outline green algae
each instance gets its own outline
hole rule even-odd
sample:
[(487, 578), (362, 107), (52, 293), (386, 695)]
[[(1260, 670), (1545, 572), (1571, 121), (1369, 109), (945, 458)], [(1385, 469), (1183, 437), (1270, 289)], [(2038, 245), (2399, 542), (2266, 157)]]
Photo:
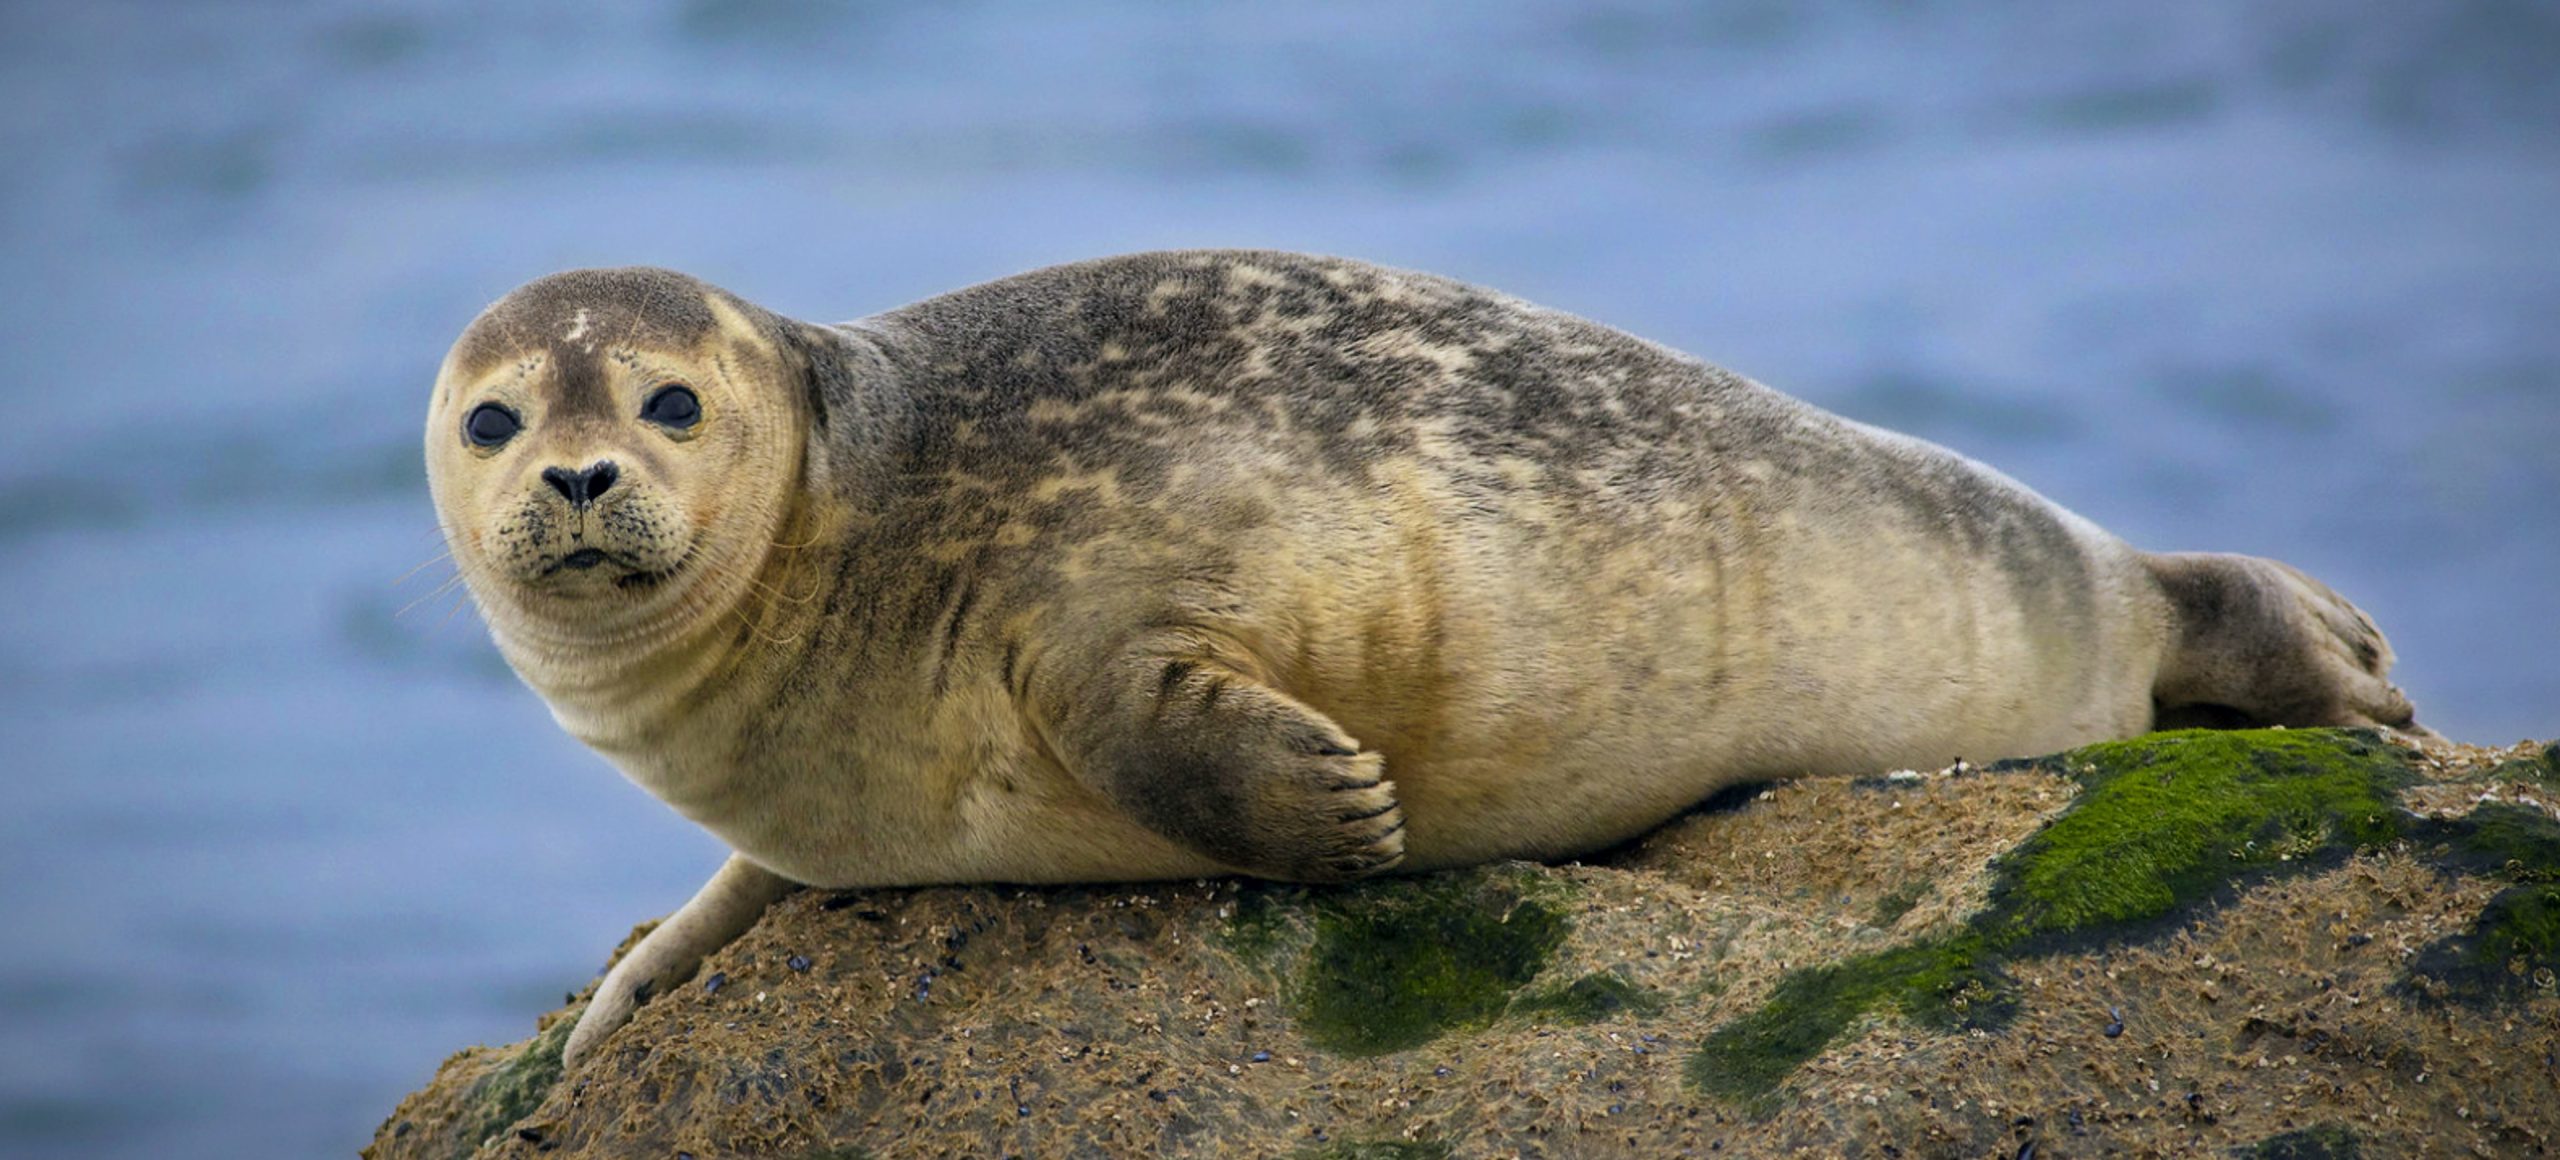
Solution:
[(1712, 1031), (1689, 1060), (1687, 1074), (1692, 1084), (1711, 1095), (1749, 1104), (1769, 1096), (1796, 1068), (1819, 1053), (1871, 1010), (1888, 1007), (1921, 1024), (1944, 1029), (2003, 1025), (2015, 1011), (2014, 990), (1977, 934), (1967, 933), (1950, 938), (1926, 941), (1789, 973), (1761, 1007)]
[(1905, 978), (1944, 965), (1941, 943), (1913, 945), (1789, 973), (1761, 1007), (1712, 1031), (1688, 1062), (1688, 1079), (1708, 1094), (1736, 1100), (1756, 1099), (1772, 1093), (1801, 1063), (1815, 1056), (1873, 1007), (1903, 1000)]
[(469, 1117), (469, 1128), (459, 1138), (462, 1146), (456, 1157), (470, 1156), (484, 1140), (499, 1135), (537, 1109), (563, 1074), (562, 1051), (576, 1020), (562, 1017), (526, 1044), (515, 1056), (473, 1082), (463, 1099), (464, 1115)]
[(2520, 983), (2539, 975), (2547, 980), (2560, 972), (2560, 921), (2560, 887), (2539, 885), (2511, 888), (2492, 899), (2470, 929), (2469, 963), (2477, 967), (2499, 970)]
[(2530, 756), (2508, 760), (2490, 770), (2489, 775), (2492, 780), (2510, 780), (2534, 782), (2546, 786), (2560, 786), (2560, 742), (2554, 742), (2542, 747)]
[(1593, 972), (1565, 984), (1522, 993), (1507, 1005), (1505, 1016), (1540, 1022), (1584, 1024), (1600, 1021), (1622, 1013), (1651, 1014), (1663, 1008), (1661, 996), (1609, 972)]
[(1868, 921), (1869, 925), (1881, 929), (1889, 929), (1928, 895), (1933, 888), (1929, 882), (1912, 882), (1879, 898)]
[(2512, 887), (2493, 897), (2466, 930), (2429, 945), (2413, 958), (2394, 992), (2417, 999), (2483, 1005), (2502, 999), (2552, 992), (2560, 983), (2560, 886), (2534, 884)]
[(2407, 828), (2395, 795), (2417, 779), (2406, 754), (2369, 732), (2332, 730), (2187, 730), (2098, 745), (2026, 763), (2056, 770), (2084, 787), (2073, 804), (2042, 830), (1994, 863), (1990, 904), (1956, 931), (1931, 940), (1790, 973), (1761, 1007), (1710, 1032), (1689, 1061), (1688, 1079), (1704, 1092), (1740, 1102), (1762, 1102), (1793, 1073), (1870, 1013), (1883, 1008), (1932, 1026), (1998, 1028), (2014, 1014), (2017, 998), (2001, 964), (2018, 954), (2139, 937), (2223, 898), (2237, 881), (2335, 864), (2356, 850), (2400, 839)]
[(2233, 1150), (2232, 1155), (2243, 1160), (2356, 1160), (2362, 1153), (2360, 1138), (2343, 1124), (2327, 1123), (2275, 1136), (2251, 1145)]
[[(1993, 864), (1988, 906), (1954, 930), (1925, 941), (1789, 973), (1758, 1008), (1710, 1032), (1688, 1062), (1688, 1079), (1704, 1092), (1748, 1105), (1771, 1097), (1796, 1069), (1876, 1012), (1941, 1029), (2003, 1027), (2019, 1002), (2005, 964), (2028, 954), (2148, 938), (2227, 900), (2248, 882), (2335, 866), (2359, 851), (2406, 840), (2424, 846), (2447, 870), (2499, 871), (2523, 883), (2560, 880), (2560, 826), (2536, 811), (2491, 803), (2454, 822), (2423, 822), (2399, 809), (2397, 795), (2419, 780), (2409, 754), (2369, 730), (2187, 730), (2098, 745), (2028, 762), (2079, 782), (2074, 804)], [(1357, 891), (1247, 890), (1218, 938), (1242, 959), (1261, 964), (1313, 929), (1289, 996), (1299, 1022), (1315, 1046), (1357, 1057), (1411, 1049), (1450, 1031), (1508, 1018), (1577, 1023), (1660, 1009), (1661, 997), (1605, 971), (1527, 991), (1571, 931), (1551, 884), (1500, 870), (1372, 884)], [(2535, 894), (2484, 913), (2482, 927), (2444, 945), (2432, 977), (2460, 992), (2462, 979), (2534, 977), (2560, 943), (2560, 894)], [(1922, 883), (1879, 900), (1875, 925), (1891, 926), (1927, 895)]]
[(2430, 944), (2411, 959), (2394, 992), (2421, 1001), (2452, 1001), (2480, 1005), (2560, 990), (2560, 884), (2560, 823), (2538, 810), (2502, 802), (2483, 803), (2462, 819), (2412, 824), (2412, 838), (2430, 843), (2429, 853), (2438, 864), (2474, 873), (2501, 877), (2517, 884), (2493, 897), (2465, 930)]
[(2501, 875), (2517, 881), (2547, 881), (2560, 879), (2560, 823), (2539, 810), (2502, 802), (2481, 803), (2464, 817), (2442, 822), (2427, 822), (2410, 827), (2410, 836), (2434, 844), (2429, 853), (2441, 864), (2471, 872)]
[(1303, 903), (1307, 895), (1306, 888), (1286, 884), (1249, 881), (1242, 883), (1225, 922), (1212, 935), (1221, 946), (1251, 966), (1266, 965), (1291, 931), (1292, 902)]
[(1457, 1027), (1487, 1025), (1505, 1013), (1515, 994), (1541, 971), (1570, 932), (1567, 916), (1521, 876), (1496, 871), (1380, 883), (1320, 897), (1315, 907), (1316, 939), (1302, 963), (1303, 976), (1294, 996), (1299, 1022), (1312, 1043), (1343, 1055), (1368, 1056), (1409, 1049)]
[(2096, 745), (2045, 760), (2085, 787), (2073, 807), (1996, 863), (1990, 909), (1975, 923), (2004, 951), (2032, 940), (2081, 943), (2121, 935), (2127, 927), (2169, 918), (2210, 899), (2246, 873), (2318, 866), (2400, 836), (2396, 794), (2417, 779), (2406, 755), (2369, 734), (2329, 730), (2202, 731), (2197, 729)]

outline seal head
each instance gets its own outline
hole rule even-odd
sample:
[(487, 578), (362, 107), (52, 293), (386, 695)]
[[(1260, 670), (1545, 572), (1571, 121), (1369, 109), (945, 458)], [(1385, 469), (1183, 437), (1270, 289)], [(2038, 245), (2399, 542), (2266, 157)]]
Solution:
[(807, 401), (776, 385), (801, 379), (790, 323), (687, 276), (653, 268), (569, 271), (530, 283), (492, 305), (469, 326), (446, 358), (434, 391), (425, 442), (430, 486), (456, 560), (507, 653), (522, 669), (573, 650), (590, 670), (601, 652), (647, 651), (736, 602), (753, 581), (802, 469)]

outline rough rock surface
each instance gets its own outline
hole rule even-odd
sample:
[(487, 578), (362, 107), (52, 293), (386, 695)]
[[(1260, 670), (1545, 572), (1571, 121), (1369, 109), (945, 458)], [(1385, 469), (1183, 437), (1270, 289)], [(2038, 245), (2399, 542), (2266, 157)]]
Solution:
[(1590, 864), (1512, 864), (1328, 890), (1229, 880), (1081, 889), (943, 888), (795, 895), (565, 1076), (557, 1055), (578, 1004), (545, 1016), (531, 1041), (457, 1053), (385, 1122), (367, 1156), (823, 1157), (1204, 1155), (1346, 1157), (1858, 1155), (2542, 1155), (2560, 1145), (2560, 746), (2406, 748), (2371, 733), (2304, 731), (2163, 734), (1990, 769), (1799, 781), (1732, 795)]

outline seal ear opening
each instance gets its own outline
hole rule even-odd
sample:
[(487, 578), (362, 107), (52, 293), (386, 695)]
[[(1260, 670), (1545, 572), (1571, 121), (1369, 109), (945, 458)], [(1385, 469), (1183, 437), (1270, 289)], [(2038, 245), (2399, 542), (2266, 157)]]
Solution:
[(771, 314), (773, 329), (768, 332), (785, 376), (796, 376), (808, 445), (825, 465), (825, 473), (848, 495), (891, 486), (900, 456), (906, 453), (914, 419), (914, 402), (902, 378), (904, 366), (893, 348), (894, 334), (867, 321), (835, 326), (810, 323)]
[(849, 389), (850, 374), (844, 365), (840, 341), (832, 332), (795, 320), (781, 319), (780, 341), (798, 364), (803, 398), (813, 427), (821, 431), (829, 429), (831, 418), (830, 394)]

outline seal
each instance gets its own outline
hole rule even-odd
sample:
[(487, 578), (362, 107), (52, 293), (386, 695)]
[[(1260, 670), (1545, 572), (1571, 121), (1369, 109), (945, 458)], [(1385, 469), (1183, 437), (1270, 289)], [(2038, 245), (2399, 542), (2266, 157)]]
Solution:
[(1585, 852), (1629, 838), (1731, 783), (2053, 751), (2173, 723), (2416, 726), (2381, 633), (2350, 603), (2285, 565), (2240, 556), (2144, 554), (1990, 469), (1929, 444), (1841, 419), (1680, 353), (1571, 316), (1439, 277), (1282, 252), (1150, 253), (1042, 269), (836, 327), (799, 322), (668, 270), (582, 270), (539, 279), (490, 306), (452, 347), (435, 385), (425, 439), (431, 490), (455, 561), (503, 654), (570, 732), (736, 852), (704, 889), (611, 969), (567, 1044), (572, 1063), (793, 887), (1134, 880), (1236, 873), (1309, 881)]

